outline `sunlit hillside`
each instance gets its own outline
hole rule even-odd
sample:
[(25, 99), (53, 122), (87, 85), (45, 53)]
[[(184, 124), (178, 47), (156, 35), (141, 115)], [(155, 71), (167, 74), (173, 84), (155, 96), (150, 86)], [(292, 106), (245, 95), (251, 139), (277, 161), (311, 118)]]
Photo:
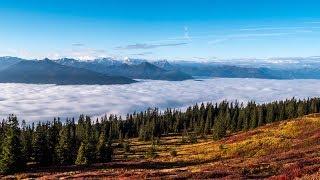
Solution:
[[(190, 138), (190, 135), (172, 135), (162, 138), (152, 145), (152, 142), (142, 142), (137, 139), (124, 139), (122, 143), (114, 143), (115, 150), (114, 161), (110, 163), (98, 164), (88, 167), (69, 166), (65, 167), (47, 168), (35, 168), (25, 173), (21, 173), (14, 175), (19, 178), (35, 178), (39, 177), (52, 179), (59, 178), (130, 178), (173, 178), (228, 178), (235, 179), (260, 178), (283, 179), (291, 179), (295, 177), (306, 179), (315, 179), (320, 177), (320, 114), (313, 114), (301, 118), (270, 124), (250, 131), (233, 134), (219, 141), (213, 141), (211, 136), (203, 137)], [(9, 178), (13, 176), (5, 176)]]

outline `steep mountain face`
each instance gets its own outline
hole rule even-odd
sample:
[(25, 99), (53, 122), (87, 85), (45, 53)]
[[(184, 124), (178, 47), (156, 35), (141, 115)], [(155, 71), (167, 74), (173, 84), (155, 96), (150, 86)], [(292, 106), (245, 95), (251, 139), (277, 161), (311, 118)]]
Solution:
[(84, 69), (71, 67), (62, 65), (54, 62), (50, 60), (34, 61), (30, 60), (25, 60), (12, 65), (5, 69), (0, 72), (0, 83), (24, 83), (47, 84), (74, 85), (75, 84), (99, 84), (103, 85), (112, 84), (126, 84), (136, 82), (130, 78), (122, 77), (117, 77), (107, 76), (103, 74)]
[(6, 69), (7, 68), (12, 65), (17, 63), (23, 60), (23, 59), (18, 58), (14, 57), (10, 57), (9, 56), (5, 57), (0, 57), (0, 70)]
[(123, 62), (124, 63), (130, 65), (138, 65), (142, 63), (147, 62), (147, 60), (141, 59), (126, 58), (125, 58)]
[(152, 64), (158, 67), (162, 68), (166, 70), (177, 70), (175, 67), (166, 60), (160, 60), (158, 61), (152, 62)]
[(67, 58), (62, 58), (64, 59), (59, 59), (54, 61), (56, 62), (63, 65), (68, 66), (79, 68), (87, 69), (93, 71), (101, 73), (103, 73), (105, 72), (107, 67), (114, 66), (122, 65), (123, 63), (117, 60), (115, 60), (111, 58), (105, 58), (97, 59), (89, 61), (81, 61), (73, 59)]
[(185, 73), (178, 71), (172, 71), (163, 69), (152, 64), (147, 62), (143, 62), (143, 63), (137, 65), (133, 65), (123, 64), (119, 66), (114, 66), (108, 67), (107, 71), (105, 73), (109, 75), (127, 76), (128, 77), (136, 79), (145, 79), (164, 80), (177, 81), (191, 79), (193, 78), (189, 75)]
[(150, 63), (143, 60), (132, 59), (123, 62), (114, 60), (106, 59), (102, 60), (84, 61), (79, 61), (72, 59), (61, 59), (56, 61), (57, 63), (73, 67), (82, 68), (112, 76), (123, 76), (131, 78), (140, 79), (166, 80), (173, 81), (178, 81), (183, 80), (192, 79), (192, 76), (180, 71), (176, 70), (164, 69), (155, 65)]

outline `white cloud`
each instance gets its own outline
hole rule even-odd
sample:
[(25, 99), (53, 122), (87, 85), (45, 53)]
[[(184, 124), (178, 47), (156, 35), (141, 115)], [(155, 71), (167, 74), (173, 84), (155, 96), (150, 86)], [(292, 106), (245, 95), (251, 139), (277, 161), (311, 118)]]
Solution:
[(255, 100), (258, 102), (267, 102), (275, 100), (290, 98), (294, 96), (300, 98), (320, 96), (320, 92), (319, 88), (320, 80), (274, 80), (252, 79), (230, 79), (221, 78), (217, 79), (208, 79), (200, 81), (191, 80), (178, 82), (160, 81), (147, 81), (126, 85), (89, 86), (85, 85), (81, 86), (32, 85), (22, 84), (1, 84), (0, 89), (0, 117), (6, 117), (9, 113), (13, 113), (28, 121), (43, 120), (51, 120), (54, 116), (67, 117), (78, 117), (81, 113), (94, 116), (98, 116), (107, 113), (114, 113), (125, 114), (129, 112), (144, 110), (149, 107), (158, 107), (162, 109), (169, 107), (175, 107), (182, 108), (198, 102), (209, 101), (219, 102), (225, 99), (232, 100), (236, 99), (242, 101)]
[(78, 47), (82, 47), (86, 45), (82, 43), (73, 43), (72, 46)]

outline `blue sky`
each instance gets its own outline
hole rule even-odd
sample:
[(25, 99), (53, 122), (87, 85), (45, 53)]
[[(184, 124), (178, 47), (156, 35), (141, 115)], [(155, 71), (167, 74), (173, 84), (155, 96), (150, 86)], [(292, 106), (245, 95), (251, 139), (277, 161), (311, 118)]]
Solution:
[(104, 0), (73, 0), (0, 0), (0, 56), (16, 56), (28, 58), (41, 58), (48, 57), (52, 58), (71, 57), (86, 59), (109, 56), (114, 57), (129, 57), (151, 59), (164, 59), (205, 60), (210, 59), (287, 57), (308, 56), (320, 56), (320, 2), (315, 0), (203, 0)]

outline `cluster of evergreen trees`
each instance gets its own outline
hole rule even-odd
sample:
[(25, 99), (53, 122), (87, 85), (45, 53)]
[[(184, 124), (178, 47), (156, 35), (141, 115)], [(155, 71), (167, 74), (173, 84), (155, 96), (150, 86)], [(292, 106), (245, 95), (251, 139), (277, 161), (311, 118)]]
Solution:
[(111, 139), (106, 136), (105, 128), (97, 123), (93, 124), (90, 117), (81, 116), (76, 124), (73, 118), (72, 120), (67, 119), (65, 123), (62, 123), (59, 119), (52, 122), (41, 123), (28, 125), (23, 121), (20, 127), (16, 116), (10, 115), (7, 120), (3, 120), (0, 126), (0, 173), (11, 173), (23, 170), (28, 162), (32, 162), (37, 163), (38, 166), (65, 165), (70, 165), (74, 164), (79, 165), (86, 165), (98, 162), (106, 162), (111, 161), (112, 155)]
[(176, 133), (191, 133), (197, 136), (205, 136), (210, 135), (215, 139), (221, 139), (229, 133), (256, 128), (257, 127), (269, 123), (297, 117), (312, 113), (318, 113), (320, 108), (320, 98), (314, 98), (301, 100), (292, 99), (288, 100), (271, 102), (273, 103), (257, 104), (254, 102), (249, 102), (245, 105), (241, 103), (224, 101), (219, 104), (214, 104), (210, 103), (191, 106), (184, 111), (173, 109), (168, 109), (162, 112), (157, 109), (149, 109), (143, 112), (130, 114), (127, 115), (124, 121), (121, 116), (111, 115), (97, 119), (93, 122), (90, 117), (81, 115), (76, 124), (74, 119), (67, 119), (63, 124), (58, 118), (51, 122), (42, 123), (27, 125), (24, 121), (20, 126), (16, 117), (12, 114), (0, 124), (0, 169), (2, 173), (9, 173), (18, 171), (23, 169), (28, 162), (32, 162), (36, 163), (40, 166), (61, 165), (68, 165), (72, 164), (83, 165), (99, 162), (107, 162), (112, 160), (112, 142), (121, 140), (124, 138), (132, 138), (137, 137), (141, 140), (147, 141), (161, 138), (161, 136)]

